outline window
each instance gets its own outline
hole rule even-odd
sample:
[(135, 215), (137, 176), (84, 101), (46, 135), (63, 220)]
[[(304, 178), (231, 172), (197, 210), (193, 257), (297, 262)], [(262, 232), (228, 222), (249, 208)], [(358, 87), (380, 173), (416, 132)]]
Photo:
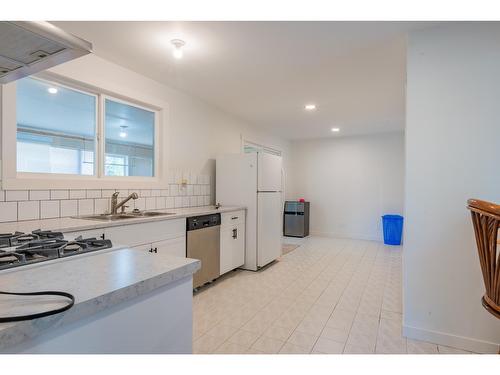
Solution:
[(87, 94), (58, 85), (51, 84), (31, 78), (26, 78), (18, 81), (16, 94), (17, 142), (17, 171), (20, 172), (94, 175), (95, 153), (96, 115), (96, 96)]
[(105, 99), (105, 166), (104, 170), (106, 176), (153, 176), (154, 166), (154, 145), (155, 123), (155, 113), (129, 104), (108, 99)]
[(158, 111), (112, 97), (93, 89), (89, 92), (76, 87), (49, 82), (39, 78), (28, 77), (18, 81), (15, 88), (16, 110), (16, 133), (17, 157), (13, 172), (29, 178), (41, 178), (32, 174), (48, 174), (88, 176), (100, 178), (135, 177), (155, 177), (155, 173), (158, 154), (155, 149), (156, 138), (158, 134)]

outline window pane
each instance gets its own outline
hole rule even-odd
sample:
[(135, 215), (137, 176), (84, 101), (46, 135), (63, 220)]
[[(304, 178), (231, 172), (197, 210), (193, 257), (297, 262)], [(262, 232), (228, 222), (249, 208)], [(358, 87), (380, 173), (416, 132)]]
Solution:
[(17, 82), (16, 98), (17, 132), (17, 172), (74, 174), (79, 175), (94, 175), (95, 153), (96, 101), (94, 96), (53, 84), (46, 83), (32, 78), (24, 78)]
[(105, 160), (104, 171), (106, 176), (146, 176), (150, 177), (154, 176), (154, 147), (155, 113), (151, 111), (146, 110), (130, 105), (106, 99), (105, 104)]

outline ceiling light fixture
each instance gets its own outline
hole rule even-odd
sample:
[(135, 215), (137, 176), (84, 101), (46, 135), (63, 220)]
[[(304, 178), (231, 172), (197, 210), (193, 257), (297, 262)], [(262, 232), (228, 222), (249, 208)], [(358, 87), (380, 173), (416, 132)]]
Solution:
[(181, 59), (183, 56), (183, 51), (182, 49), (185, 44), (186, 44), (185, 41), (184, 41), (180, 39), (175, 39), (171, 40), (171, 42), (174, 47), (173, 54), (174, 58), (179, 59)]
[(126, 128), (127, 130), (128, 126), (127, 126), (120, 126), (121, 130), (119, 134), (120, 137), (122, 138), (126, 138), (127, 136)]
[(46, 90), (51, 94), (56, 94), (58, 91), (58, 89), (54, 87), (50, 87)]
[(330, 129), (332, 130), (330, 131), (335, 132), (339, 132), (340, 130), (340, 129), (335, 127)]
[(312, 111), (316, 109), (316, 105), (314, 104), (309, 104), (305, 105), (305, 110), (310, 111)]

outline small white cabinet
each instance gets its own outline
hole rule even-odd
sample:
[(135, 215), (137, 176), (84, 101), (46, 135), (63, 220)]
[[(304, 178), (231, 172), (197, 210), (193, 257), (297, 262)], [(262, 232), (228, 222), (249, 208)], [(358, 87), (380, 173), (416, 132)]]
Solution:
[(166, 255), (182, 257), (186, 257), (186, 229), (185, 219), (173, 219), (166, 220), (109, 227), (97, 230), (93, 230), (67, 233), (68, 236), (73, 238), (80, 235), (85, 238), (93, 237), (110, 239), (115, 246), (125, 246), (141, 250), (147, 251), (155, 255)]
[(239, 267), (243, 265), (245, 260), (245, 210), (240, 210), (240, 211), (221, 213), (221, 226), (220, 233), (221, 237), (220, 242), (220, 273), (221, 275)]

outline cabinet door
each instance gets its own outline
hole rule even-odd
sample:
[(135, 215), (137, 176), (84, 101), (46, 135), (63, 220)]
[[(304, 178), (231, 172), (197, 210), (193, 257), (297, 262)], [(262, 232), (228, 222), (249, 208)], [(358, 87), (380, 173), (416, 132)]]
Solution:
[(225, 225), (227, 226), (221, 226), (220, 255), (220, 273), (221, 275), (232, 270), (233, 262), (233, 243), (234, 239), (232, 238), (233, 230), (236, 226)]
[[(233, 269), (240, 267), (244, 264), (245, 260), (245, 224), (241, 223), (236, 225), (233, 229), (232, 237), (233, 241), (233, 251), (232, 255)], [(236, 232), (233, 231), (236, 229)]]
[(177, 238), (163, 241), (153, 242), (152, 247), (155, 255), (167, 255), (185, 258), (186, 256), (186, 240), (185, 236)]
[(170, 220), (156, 221), (105, 228), (105, 232), (106, 238), (111, 240), (115, 243), (127, 246), (135, 246), (160, 241), (167, 240), (173, 238), (177, 238), (181, 236), (185, 236), (186, 226), (186, 219), (172, 219)]
[(152, 245), (150, 242), (149, 244), (139, 245), (133, 247), (133, 249), (141, 250), (151, 252), (150, 250), (152, 249)]
[(243, 265), (245, 260), (245, 254), (244, 250), (245, 246), (245, 239), (244, 224), (239, 224), (235, 225), (221, 226), (220, 264), (220, 273), (221, 275)]

